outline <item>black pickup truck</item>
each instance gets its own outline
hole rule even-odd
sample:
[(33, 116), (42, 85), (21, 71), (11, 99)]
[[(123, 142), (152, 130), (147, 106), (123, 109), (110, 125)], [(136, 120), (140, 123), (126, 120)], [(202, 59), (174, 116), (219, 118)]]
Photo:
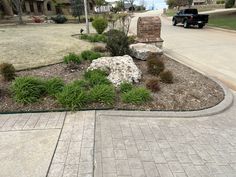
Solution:
[(173, 17), (172, 22), (173, 26), (175, 26), (179, 23), (182, 23), (184, 26), (184, 28), (188, 28), (191, 25), (198, 25), (199, 28), (203, 28), (204, 27), (207, 22), (208, 24), (208, 19), (209, 15), (205, 14), (200, 15), (199, 13), (198, 15), (198, 10), (196, 9), (183, 9), (185, 10), (181, 10), (174, 16)]

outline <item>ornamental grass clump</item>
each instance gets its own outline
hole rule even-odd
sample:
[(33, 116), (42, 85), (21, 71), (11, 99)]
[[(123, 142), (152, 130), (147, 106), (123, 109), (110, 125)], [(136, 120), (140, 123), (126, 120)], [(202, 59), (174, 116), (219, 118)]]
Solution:
[(139, 88), (134, 88), (131, 90), (123, 94), (122, 95), (122, 101), (125, 103), (138, 104), (142, 104), (147, 102), (151, 100), (151, 95), (150, 91), (143, 87), (137, 87)]
[(47, 94), (54, 97), (57, 94), (62, 91), (65, 85), (64, 81), (62, 79), (58, 78), (52, 78), (50, 79), (45, 82), (45, 86), (46, 92)]
[(25, 104), (37, 102), (41, 96), (45, 94), (46, 89), (45, 88), (45, 82), (42, 80), (38, 78), (26, 76), (22, 77), (17, 77), (10, 87), (10, 89), (13, 95), (13, 97), (17, 102)]
[(82, 60), (79, 55), (77, 55), (74, 53), (69, 53), (68, 55), (64, 56), (63, 61), (64, 59), (64, 63), (68, 64), (72, 62), (78, 64), (80, 64)]
[(171, 71), (167, 70), (160, 73), (161, 82), (162, 81), (164, 83), (168, 83), (169, 84), (173, 83), (173, 75)]
[(164, 62), (156, 56), (154, 55), (152, 55), (148, 57), (147, 60), (147, 68), (149, 73), (153, 75), (158, 76), (163, 70), (164, 72), (165, 67)]
[(125, 93), (133, 89), (133, 85), (130, 83), (126, 82), (122, 82), (120, 85), (120, 91), (121, 93)]
[(57, 99), (59, 103), (67, 108), (71, 109), (72, 110), (78, 109), (84, 107), (90, 100), (90, 99), (86, 90), (83, 88), (79, 82), (76, 81), (67, 85), (63, 88), (62, 92), (58, 93), (56, 96)]
[(111, 83), (107, 78), (107, 73), (105, 71), (97, 69), (93, 69), (95, 70), (89, 70), (85, 72), (84, 76), (85, 80), (87, 80), (92, 88), (93, 87), (96, 85), (111, 85)]
[(153, 92), (157, 92), (160, 91), (159, 80), (156, 78), (151, 78), (153, 79), (149, 79), (146, 83), (146, 88), (147, 88)]
[(103, 103), (107, 105), (112, 105), (115, 101), (115, 90), (113, 86), (111, 85), (97, 85), (95, 86), (90, 90), (89, 95), (92, 101), (95, 102), (99, 103)]
[(102, 55), (100, 53), (89, 50), (86, 50), (81, 53), (81, 58), (84, 60), (90, 60), (91, 61), (96, 59), (102, 57)]
[(2, 78), (6, 81), (10, 81), (14, 79), (16, 75), (15, 71), (16, 73), (16, 71), (13, 65), (8, 63), (4, 63), (0, 64), (0, 74), (4, 77)]

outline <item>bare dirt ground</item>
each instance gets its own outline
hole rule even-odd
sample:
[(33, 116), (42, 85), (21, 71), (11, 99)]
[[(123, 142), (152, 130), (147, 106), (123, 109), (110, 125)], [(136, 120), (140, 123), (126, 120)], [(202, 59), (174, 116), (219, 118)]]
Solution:
[(12, 63), (15, 67), (18, 70), (37, 67), (57, 63), (62, 61), (63, 56), (71, 52), (79, 53), (84, 50), (92, 48), (92, 44), (88, 43), (88, 42), (73, 38), (71, 35), (75, 34), (79, 34), (81, 28), (84, 28), (84, 24), (33, 24), (31, 25), (18, 26), (4, 27), (0, 27), (0, 63), (5, 62)]

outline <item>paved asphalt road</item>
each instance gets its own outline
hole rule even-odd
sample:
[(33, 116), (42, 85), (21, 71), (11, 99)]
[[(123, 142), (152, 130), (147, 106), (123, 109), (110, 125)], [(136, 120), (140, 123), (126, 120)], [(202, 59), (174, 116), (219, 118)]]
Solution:
[[(161, 17), (162, 23), (162, 32), (161, 36), (164, 40), (164, 51), (168, 54), (176, 58), (180, 61), (202, 72), (219, 79), (225, 83), (230, 87), (236, 91), (236, 32), (227, 32), (208, 28), (208, 27), (202, 29), (194, 28), (184, 29), (183, 26), (177, 26), (175, 27), (171, 25), (171, 20), (165, 17)], [(140, 14), (136, 14), (134, 18), (133, 17), (131, 32), (136, 34), (136, 25), (138, 16), (155, 15), (161, 14), (155, 11), (149, 12)]]

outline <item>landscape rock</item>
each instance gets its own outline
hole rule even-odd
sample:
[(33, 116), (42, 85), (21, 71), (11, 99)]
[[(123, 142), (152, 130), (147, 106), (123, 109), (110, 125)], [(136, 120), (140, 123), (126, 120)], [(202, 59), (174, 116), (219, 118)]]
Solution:
[(131, 55), (132, 56), (138, 59), (142, 60), (146, 60), (148, 56), (152, 53), (153, 53), (157, 55), (162, 55), (163, 53), (163, 51), (161, 49), (154, 45), (141, 43), (136, 43), (138, 44), (134, 44), (130, 45)]
[(132, 82), (138, 83), (141, 78), (141, 74), (142, 74), (140, 70), (135, 64), (130, 56), (126, 55), (122, 56), (110, 57), (102, 57), (92, 61), (91, 65), (89, 66), (87, 70), (100, 69), (109, 71), (109, 75), (108, 78), (115, 86), (119, 86), (122, 82), (126, 81), (127, 82), (134, 83)]

